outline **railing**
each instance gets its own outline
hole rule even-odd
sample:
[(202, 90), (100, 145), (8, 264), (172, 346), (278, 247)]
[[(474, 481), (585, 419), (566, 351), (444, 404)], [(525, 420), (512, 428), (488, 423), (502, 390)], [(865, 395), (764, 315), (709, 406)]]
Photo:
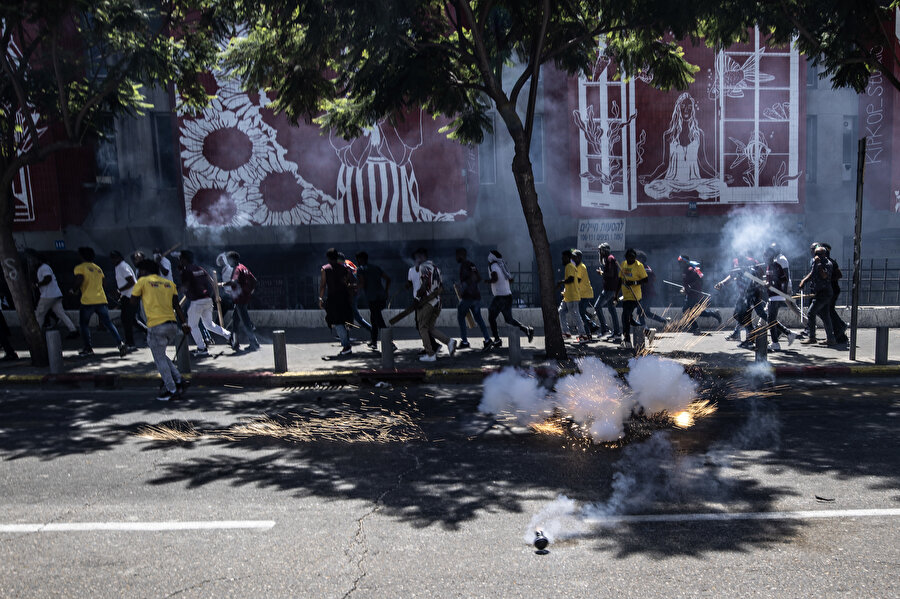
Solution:
[[(315, 276), (286, 274), (258, 276), (259, 286), (254, 299), (254, 306), (277, 309), (315, 309), (317, 305), (319, 279)], [(860, 305), (900, 305), (900, 259), (871, 259), (862, 261), (860, 283)], [(513, 278), (512, 289), (515, 307), (534, 307), (540, 304), (538, 279), (535, 264), (525, 265), (517, 263), (512, 271)], [(675, 265), (667, 269), (657, 269), (654, 303), (663, 306), (681, 307), (683, 297), (677, 288), (664, 284), (663, 279), (681, 284), (681, 270)], [(728, 272), (704, 269), (704, 291), (712, 294), (711, 303), (715, 306), (725, 307), (733, 305), (735, 298), (733, 285), (716, 293), (713, 288), (714, 284), (724, 278)], [(405, 282), (402, 274), (393, 278), (391, 294), (397, 293), (392, 307), (404, 307), (410, 304), (411, 292), (400, 291)], [(852, 262), (842, 265), (841, 303), (849, 303), (852, 278)], [(454, 308), (459, 304), (450, 282), (456, 274), (443, 271), (447, 286), (441, 300), (445, 308)], [(807, 272), (805, 258), (796, 258), (792, 261), (791, 276), (796, 292), (798, 283)], [(485, 281), (480, 285), (484, 305), (490, 301), (489, 283)], [(599, 277), (591, 274), (596, 294), (600, 292)]]

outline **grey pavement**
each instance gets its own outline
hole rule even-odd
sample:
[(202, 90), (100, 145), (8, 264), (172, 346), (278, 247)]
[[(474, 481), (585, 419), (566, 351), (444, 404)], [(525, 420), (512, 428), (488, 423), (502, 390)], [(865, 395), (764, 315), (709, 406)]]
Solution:
[[(641, 507), (640, 515), (834, 510), (834, 518), (630, 524), (590, 530), (550, 546), (548, 555), (538, 555), (523, 539), (533, 515), (562, 493), (582, 504), (607, 500), (614, 475), (627, 449), (571, 444), (566, 438), (512, 433), (477, 414), (480, 386), (353, 387), (250, 391), (193, 388), (180, 403), (161, 403), (131, 391), (0, 388), (0, 524), (171, 522), (266, 520), (274, 525), (258, 530), (101, 531), (0, 533), (0, 597), (336, 597), (899, 597), (900, 529), (897, 516), (855, 517), (840, 510), (900, 508), (900, 445), (896, 434), (900, 408), (897, 383), (856, 380), (796, 380), (767, 397), (756, 399), (726, 392), (717, 396), (719, 411), (690, 429), (669, 431), (674, 454), (647, 457), (641, 468), (664, 473), (687, 463), (722, 492), (706, 496), (683, 478), (684, 487)], [(339, 430), (345, 416), (385, 413), (407, 413), (424, 435), (408, 442), (291, 441), (262, 435), (234, 438), (214, 434), (264, 414), (306, 420), (326, 418)], [(190, 442), (158, 442), (137, 435), (144, 425), (191, 425), (210, 436)], [(762, 442), (737, 447), (731, 442), (753, 424)], [(729, 463), (720, 470), (708, 466), (711, 456)]]
[[(381, 354), (366, 347), (365, 331), (356, 330), (352, 356), (334, 360), (341, 347), (325, 327), (318, 329), (289, 329), (286, 334), (288, 371), (312, 372), (381, 368)], [(727, 332), (719, 330), (696, 335), (683, 332), (662, 332), (656, 335), (651, 347), (653, 352), (689, 364), (723, 368), (739, 368), (755, 361), (754, 351), (738, 348), (735, 342), (726, 341)], [(484, 353), (481, 338), (470, 337), (471, 349), (460, 349), (452, 359), (443, 348), (436, 363), (422, 363), (418, 359), (422, 344), (411, 327), (393, 329), (398, 350), (395, 355), (395, 368), (433, 370), (501, 367), (510, 363), (506, 337), (503, 347)], [(105, 331), (96, 334), (95, 356), (85, 358), (77, 356), (79, 340), (64, 342), (64, 370), (69, 373), (146, 374), (156, 372), (149, 351), (145, 346), (121, 359)], [(782, 339), (782, 351), (769, 353), (769, 361), (775, 366), (874, 365), (875, 329), (859, 329), (857, 362), (850, 363), (848, 347), (834, 349), (819, 345), (805, 346), (798, 341), (790, 346)], [(258, 334), (263, 344), (259, 351), (234, 353), (222, 340), (210, 347), (210, 357), (192, 360), (192, 372), (227, 373), (255, 373), (270, 372), (275, 368), (270, 330), (260, 330)], [(569, 357), (599, 356), (613, 365), (624, 367), (632, 354), (610, 343), (596, 340), (588, 345), (568, 344)], [(539, 331), (531, 344), (523, 336), (520, 340), (524, 365), (544, 364), (544, 340)], [(0, 374), (46, 374), (48, 370), (31, 367), (26, 359), (0, 364)], [(900, 330), (892, 329), (889, 335), (889, 365), (900, 365)], [(444, 329), (450, 335), (459, 330)], [(174, 356), (174, 348), (170, 346), (169, 355)]]

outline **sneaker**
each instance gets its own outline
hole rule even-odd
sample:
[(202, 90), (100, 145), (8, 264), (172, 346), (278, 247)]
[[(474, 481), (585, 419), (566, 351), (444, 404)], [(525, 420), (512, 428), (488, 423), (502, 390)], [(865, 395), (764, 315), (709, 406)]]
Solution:
[(178, 393), (173, 393), (167, 390), (168, 389), (164, 389), (157, 395), (156, 399), (159, 401), (169, 401), (175, 399)]
[(534, 328), (532, 327), (528, 327), (526, 331), (527, 339), (529, 343), (532, 343), (534, 336)]
[(796, 339), (797, 338), (797, 334), (793, 332), (791, 332), (787, 334), (787, 338), (788, 346), (791, 346)]
[(849, 343), (849, 338), (844, 334), (845, 335), (836, 336), (836, 342), (839, 344), (845, 344)]
[(80, 356), (90, 356), (94, 355), (94, 352), (92, 348), (88, 347), (86, 347), (79, 351), (77, 355)]
[(419, 358), (419, 361), (424, 362), (435, 362), (437, 359), (435, 354), (425, 354)]
[[(346, 347), (348, 348), (344, 348), (339, 352), (338, 357), (343, 357), (348, 356), (352, 354), (352, 348), (350, 347)], [(259, 349), (258, 345), (255, 349)], [(253, 351), (253, 349), (251, 349), (247, 351)]]
[(125, 357), (127, 353), (127, 345), (123, 342), (118, 345), (118, 349), (120, 356), (121, 357)]
[(817, 343), (817, 339), (814, 337), (809, 337), (800, 342), (802, 343), (800, 344), (807, 345), (812, 345)]
[(192, 350), (191, 356), (195, 358), (201, 358), (210, 356), (208, 348), (204, 348), (200, 349)]
[(462, 349), (467, 349), (471, 347), (470, 342), (466, 341), (462, 341), (458, 343), (457, 348)]
[(368, 348), (374, 351), (378, 351), (378, 347), (376, 342), (369, 342), (366, 344)]
[(253, 352), (261, 350), (260, 345), (252, 345), (248, 347), (246, 351), (249, 352)]
[(748, 349), (752, 349), (755, 347), (755, 343), (751, 340), (748, 339), (738, 344), (739, 349), (740, 348)]
[(231, 347), (234, 351), (238, 351), (240, 349), (235, 332), (231, 332), (228, 338), (228, 342)]
[(735, 331), (730, 334), (731, 335), (726, 336), (725, 340), (728, 341), (740, 341), (741, 339), (741, 335), (739, 331)]
[(768, 351), (772, 352), (776, 351), (780, 351), (781, 349), (780, 343), (776, 342), (775, 342), (768, 344)]
[(455, 339), (451, 339), (448, 345), (448, 352), (450, 357), (453, 357), (457, 348), (457, 340)]
[(181, 381), (176, 382), (176, 391), (179, 396), (184, 394), (184, 393), (190, 385), (190, 381), (186, 379), (182, 379)]
[(497, 348), (502, 347), (503, 343), (502, 344), (502, 339), (498, 337), (494, 339), (491, 346)]
[(71, 331), (66, 335), (65, 339), (70, 340), (76, 339), (80, 337), (80, 333), (77, 331)]

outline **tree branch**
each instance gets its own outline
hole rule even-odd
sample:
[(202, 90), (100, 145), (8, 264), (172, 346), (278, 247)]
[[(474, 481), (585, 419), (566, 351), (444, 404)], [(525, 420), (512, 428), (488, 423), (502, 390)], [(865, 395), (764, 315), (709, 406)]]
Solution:
[(51, 40), (51, 57), (56, 81), (61, 114), (66, 133), (69, 138), (74, 138), (72, 127), (71, 116), (69, 109), (67, 95), (66, 97), (65, 85), (60, 67), (57, 49), (57, 40), (55, 36)]
[(526, 143), (530, 151), (530, 146), (532, 137), (535, 111), (539, 80), (541, 66), (540, 57), (542, 53), (550, 16), (550, 4), (549, 0), (544, 0), (542, 8), (543, 14), (538, 36), (535, 38), (531, 61), (532, 71), (527, 108), (526, 112), (525, 133)]

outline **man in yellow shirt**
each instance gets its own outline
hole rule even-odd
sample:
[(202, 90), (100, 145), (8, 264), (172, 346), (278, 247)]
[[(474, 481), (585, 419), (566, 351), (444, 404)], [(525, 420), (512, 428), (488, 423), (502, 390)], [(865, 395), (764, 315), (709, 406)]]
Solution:
[(585, 329), (578, 310), (580, 299), (578, 269), (572, 258), (572, 250), (565, 250), (562, 254), (562, 260), (564, 272), (562, 281), (557, 282), (564, 287), (562, 301), (558, 309), (561, 326), (564, 336), (570, 336), (568, 332), (569, 328), (567, 321), (574, 320), (579, 334), (579, 341), (586, 341)]
[(640, 301), (642, 297), (641, 285), (649, 279), (643, 264), (636, 259), (636, 249), (630, 248), (625, 251), (625, 262), (620, 265), (621, 290), (623, 301), (622, 321), (624, 336), (623, 348), (632, 349), (630, 334), (630, 329), (632, 322), (632, 315), (635, 309), (640, 307)]
[[(175, 341), (178, 329), (176, 322), (176, 315), (184, 323), (188, 323), (178, 301), (178, 294), (174, 283), (168, 279), (161, 276), (158, 262), (146, 259), (137, 264), (139, 278), (132, 290), (132, 302), (136, 305), (142, 301), (148, 325), (147, 342), (157, 368), (163, 381), (164, 388), (156, 398), (163, 401), (179, 398), (186, 387), (186, 383), (174, 363), (166, 354), (167, 346)], [(183, 323), (182, 328), (185, 335), (190, 334), (191, 329), (189, 325)]]
[(576, 265), (580, 297), (579, 304), (579, 314), (586, 328), (587, 334), (587, 339), (590, 340), (593, 333), (601, 328), (594, 323), (594, 322), (588, 314), (588, 308), (592, 306), (593, 302), (594, 294), (589, 276), (589, 272), (583, 261), (583, 256), (581, 251), (577, 249), (572, 250), (573, 263)]
[(110, 319), (109, 314), (106, 295), (103, 288), (104, 273), (100, 267), (94, 263), (95, 253), (91, 247), (79, 247), (78, 252), (83, 261), (74, 268), (75, 279), (74, 286), (75, 292), (80, 292), (79, 324), (83, 341), (83, 349), (79, 352), (79, 356), (86, 356), (93, 355), (90, 321), (92, 315), (96, 313), (101, 324), (112, 333), (116, 341), (120, 356), (124, 357), (128, 350), (122, 338)]

